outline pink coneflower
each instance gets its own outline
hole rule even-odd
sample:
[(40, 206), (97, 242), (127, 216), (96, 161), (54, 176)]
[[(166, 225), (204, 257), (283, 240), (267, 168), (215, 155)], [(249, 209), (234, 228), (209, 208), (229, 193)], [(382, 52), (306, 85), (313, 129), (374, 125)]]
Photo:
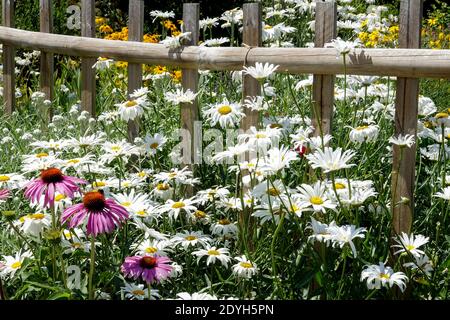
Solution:
[(168, 257), (152, 256), (133, 256), (131, 257), (127, 257), (121, 267), (121, 270), (125, 275), (135, 279), (139, 278), (141, 276), (143, 280), (147, 283), (159, 282), (167, 277), (171, 272), (173, 267), (167, 263), (172, 262)]
[(79, 191), (80, 187), (76, 184), (83, 184), (87, 182), (84, 180), (69, 176), (65, 176), (58, 168), (49, 168), (41, 171), (40, 178), (33, 180), (26, 185), (25, 197), (29, 198), (33, 202), (38, 203), (43, 193), (44, 193), (44, 206), (47, 207), (54, 204), (55, 192), (57, 191), (69, 198), (73, 198), (75, 192)]
[(85, 193), (82, 203), (71, 206), (64, 211), (61, 217), (62, 224), (70, 220), (69, 227), (73, 228), (81, 224), (88, 215), (87, 230), (87, 234), (95, 236), (98, 234), (112, 232), (116, 227), (120, 225), (122, 221), (127, 219), (129, 215), (127, 210), (112, 199), (105, 199), (103, 193), (98, 191), (94, 191)]
[(9, 190), (5, 189), (0, 189), (0, 200), (3, 200), (9, 197), (10, 195), (10, 194)]

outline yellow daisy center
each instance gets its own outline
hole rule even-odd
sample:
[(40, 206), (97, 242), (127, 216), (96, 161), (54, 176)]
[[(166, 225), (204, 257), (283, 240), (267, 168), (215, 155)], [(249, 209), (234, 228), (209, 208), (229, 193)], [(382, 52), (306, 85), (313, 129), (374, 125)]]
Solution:
[(206, 213), (200, 210), (197, 210), (194, 214), (195, 217), (201, 219), (201, 218), (205, 218), (206, 217)]
[(130, 100), (126, 102), (125, 105), (127, 107), (133, 107), (137, 105), (137, 102), (134, 100)]
[(19, 261), (15, 262), (11, 265), (12, 270), (13, 269), (17, 269), (21, 267), (22, 265), (23, 264)]
[(220, 252), (216, 250), (210, 250), (206, 253), (209, 255), (219, 256), (220, 254)]
[(172, 208), (177, 209), (179, 209), (185, 207), (185, 203), (181, 202), (175, 202), (174, 204), (173, 202)]
[(247, 268), (251, 268), (253, 267), (251, 263), (247, 262), (241, 262), (240, 265), (241, 267), (245, 268), (249, 269)]
[(141, 211), (137, 211), (136, 214), (140, 216), (145, 216), (146, 214), (145, 210), (139, 210)]
[(47, 153), (43, 152), (44, 153), (39, 153), (35, 155), (37, 158), (41, 158), (46, 157), (49, 155)]
[(258, 133), (254, 136), (258, 139), (262, 139), (268, 137), (264, 134), (262, 133)]
[(59, 194), (55, 196), (55, 201), (57, 202), (62, 200), (66, 198), (66, 196), (62, 194)]
[(10, 180), (10, 177), (3, 175), (1, 175), (0, 178), (0, 182), (5, 182)]
[(364, 126), (359, 126), (356, 128), (355, 129), (355, 130), (360, 131), (370, 128), (366, 125), (362, 125)]
[(271, 25), (265, 25), (264, 28), (265, 30), (269, 30), (273, 28)]
[(121, 147), (116, 145), (114, 146), (112, 146), (111, 149), (112, 151), (117, 152), (121, 150)]
[(444, 118), (448, 118), (449, 116), (449, 114), (444, 112), (439, 112), (441, 113), (437, 113), (435, 117), (437, 119)]
[(161, 191), (165, 191), (169, 189), (171, 187), (167, 184), (161, 183), (159, 183), (156, 188)]
[(159, 145), (157, 142), (153, 142), (155, 143), (150, 144), (150, 148), (153, 149), (157, 149)]
[(66, 162), (69, 164), (76, 164), (80, 162), (80, 160), (78, 159), (71, 159)]
[(137, 290), (133, 290), (131, 293), (134, 295), (144, 296), (145, 294), (146, 293), (142, 290), (138, 289)]
[(389, 279), (390, 277), (390, 275), (389, 274), (381, 273), (379, 277), (383, 279)]
[(280, 195), (280, 192), (275, 188), (269, 188), (267, 191), (267, 193), (271, 196), (276, 196)]
[(230, 106), (226, 105), (222, 106), (218, 108), (218, 112), (222, 115), (226, 115), (232, 112), (232, 110)]
[(219, 224), (224, 225), (229, 225), (231, 223), (228, 219), (224, 218), (226, 219), (222, 219), (218, 221)]
[(92, 184), (94, 188), (95, 187), (102, 187), (106, 186), (106, 183), (102, 181), (98, 181), (96, 182), (95, 182)]
[(35, 214), (28, 215), (30, 216), (28, 217), (34, 220), (40, 220), (44, 219), (45, 215), (41, 213), (37, 213)]
[(338, 189), (345, 189), (345, 185), (342, 183), (337, 182), (336, 184), (335, 182), (335, 188)]
[(145, 252), (150, 253), (156, 253), (158, 251), (157, 248), (153, 247), (147, 247), (145, 250)]
[(324, 203), (324, 202), (321, 197), (315, 196), (314, 196), (310, 198), (310, 202), (315, 205), (320, 205)]
[(124, 201), (126, 202), (122, 202), (121, 205), (125, 207), (127, 207), (131, 206), (132, 203), (128, 201)]
[(411, 245), (407, 245), (405, 246), (408, 251), (410, 251), (416, 248), (414, 247), (416, 246)]
[(76, 249), (79, 249), (82, 245), (82, 244), (78, 242), (74, 242), (71, 246)]
[(187, 237), (186, 235), (185, 240), (189, 241), (193, 241), (197, 239), (199, 239), (195, 236), (191, 235), (188, 236)]

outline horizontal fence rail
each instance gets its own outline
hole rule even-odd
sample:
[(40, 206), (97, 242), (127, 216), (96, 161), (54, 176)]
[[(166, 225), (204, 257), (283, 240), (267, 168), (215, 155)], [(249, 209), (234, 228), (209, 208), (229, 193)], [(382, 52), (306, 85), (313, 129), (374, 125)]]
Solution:
[[(344, 74), (344, 67), (342, 59), (337, 57), (336, 49), (330, 48), (265, 48), (221, 47), (215, 48), (192, 46), (188, 46), (177, 49), (169, 49), (160, 44), (140, 43), (133, 43), (111, 40), (43, 33), (21, 30), (5, 27), (0, 27), (0, 42), (13, 47), (81, 57), (107, 57), (132, 63), (157, 64), (180, 67), (189, 69), (230, 70), (241, 70), (245, 61), (250, 65), (256, 62), (267, 62), (281, 66), (278, 71), (299, 74), (309, 73), (314, 74)], [(450, 50), (418, 49), (366, 49), (361, 48), (348, 55), (346, 74), (365, 75), (392, 76), (414, 78), (450, 78)]]

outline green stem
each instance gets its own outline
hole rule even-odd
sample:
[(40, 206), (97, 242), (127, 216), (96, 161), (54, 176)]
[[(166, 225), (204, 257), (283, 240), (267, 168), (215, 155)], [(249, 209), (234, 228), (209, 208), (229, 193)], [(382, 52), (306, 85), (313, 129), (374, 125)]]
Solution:
[(93, 235), (91, 238), (91, 246), (90, 251), (91, 249), (90, 256), (90, 268), (88, 284), (89, 300), (94, 300), (94, 293), (93, 282), (93, 278), (95, 267), (95, 238)]

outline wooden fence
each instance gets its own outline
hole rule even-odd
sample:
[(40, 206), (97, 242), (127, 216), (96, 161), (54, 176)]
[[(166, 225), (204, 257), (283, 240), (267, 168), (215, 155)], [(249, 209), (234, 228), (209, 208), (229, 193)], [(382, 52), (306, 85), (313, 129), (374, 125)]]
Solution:
[[(178, 50), (170, 50), (159, 44), (142, 43), (144, 0), (129, 0), (129, 40), (134, 43), (99, 39), (95, 39), (95, 0), (82, 0), (82, 37), (76, 37), (52, 34), (52, 0), (40, 0), (40, 33), (14, 29), (14, 0), (2, 0), (2, 26), (0, 30), (0, 41), (3, 45), (4, 112), (10, 114), (15, 108), (15, 87), (14, 66), (15, 48), (41, 50), (41, 89), (50, 100), (53, 96), (53, 54), (62, 54), (82, 57), (81, 98), (83, 108), (95, 116), (95, 71), (92, 67), (97, 57), (101, 56), (129, 62), (128, 69), (128, 94), (142, 85), (142, 64), (155, 64), (181, 67), (183, 71), (182, 82), (184, 89), (198, 90), (198, 69), (221, 70), (242, 70), (243, 64), (252, 65), (257, 62), (269, 62), (280, 66), (278, 71), (294, 74), (309, 73), (314, 74), (313, 92), (315, 115), (313, 122), (315, 127), (325, 133), (331, 132), (335, 74), (344, 74), (343, 59), (337, 59), (335, 49), (322, 47), (335, 36), (337, 17), (335, 2), (317, 2), (315, 24), (316, 31), (315, 48), (261, 48), (261, 5), (257, 3), (243, 4), (243, 42), (248, 46), (242, 47), (210, 48), (197, 46), (199, 37), (199, 4), (191, 3), (183, 4), (183, 18), (186, 31), (192, 32), (191, 42)], [(419, 77), (450, 78), (450, 50), (436, 50), (420, 49), (420, 41), (422, 10), (422, 0), (402, 0), (400, 11), (399, 49), (357, 49), (349, 55), (345, 70), (346, 74), (397, 76), (395, 134), (416, 134), (417, 124)], [(393, 168), (401, 168), (393, 171), (393, 180), (398, 181), (398, 186), (392, 194), (393, 214), (393, 225), (395, 232), (409, 232), (411, 228), (414, 204), (413, 194), (414, 186), (416, 145), (405, 150), (401, 158), (399, 148), (393, 148)], [(194, 135), (194, 122), (199, 118), (198, 103), (181, 105), (181, 126)], [(251, 77), (243, 76), (243, 99), (260, 93), (259, 84)], [(241, 125), (244, 129), (257, 125), (257, 114), (247, 110)], [(139, 125), (136, 120), (128, 123), (128, 134), (131, 141), (138, 135)], [(404, 196), (410, 201), (399, 201)], [(195, 157), (196, 151), (192, 150), (191, 156)]]

